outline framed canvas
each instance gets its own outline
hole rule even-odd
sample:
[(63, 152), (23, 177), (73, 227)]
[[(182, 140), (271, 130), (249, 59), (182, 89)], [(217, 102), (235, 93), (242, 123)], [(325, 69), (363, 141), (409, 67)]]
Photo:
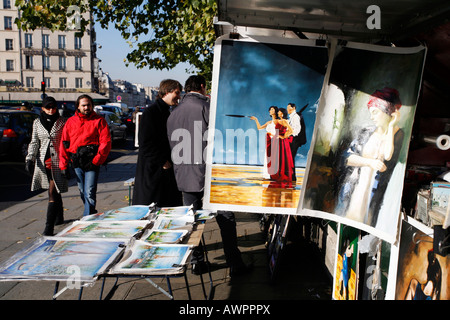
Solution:
[(358, 243), (360, 236), (360, 230), (351, 227), (346, 225), (340, 224), (338, 237), (339, 237), (335, 268), (333, 299), (338, 300), (357, 300), (359, 269), (359, 256)]
[(435, 253), (433, 249), (433, 229), (427, 227), (414, 219), (402, 220), (401, 234), (399, 243), (397, 273), (395, 291), (395, 300), (450, 300), (450, 255), (442, 256)]
[[(326, 46), (316, 45), (316, 41), (291, 38), (247, 37), (232, 40), (225, 35), (216, 41), (214, 60), (213, 82), (207, 152), (204, 209), (272, 213), (296, 213), (308, 153), (315, 121), (315, 116), (326, 70), (328, 51)], [(289, 118), (288, 114), (282, 111), (282, 120), (276, 109), (281, 108), (286, 109), (290, 102), (297, 106), (296, 110), (304, 119), (303, 129), (306, 136), (306, 143), (300, 147), (294, 157), (291, 152), (289, 139), (285, 138), (287, 134)], [(291, 175), (295, 171), (297, 180), (293, 181)]]
[(413, 122), (420, 86), (426, 51), (424, 47), (401, 48), (352, 43), (341, 44), (334, 41), (331, 47), (330, 60), (325, 86), (321, 97), (314, 134), (298, 210), (299, 214), (324, 218), (337, 221), (371, 233), (384, 240), (393, 243), (397, 237), (406, 162)]

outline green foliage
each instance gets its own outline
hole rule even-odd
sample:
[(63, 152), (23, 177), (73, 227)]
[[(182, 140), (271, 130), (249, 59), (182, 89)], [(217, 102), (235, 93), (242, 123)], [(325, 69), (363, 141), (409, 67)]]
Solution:
[(130, 45), (130, 50), (126, 59), (126, 64), (133, 63), (139, 68), (171, 69), (180, 63), (187, 63), (193, 66), (196, 72), (211, 80), (215, 36), (213, 22), (213, 17), (218, 14), (216, 0), (99, 0), (95, 1), (73, 0), (16, 0), (16, 5), (21, 12), (21, 16), (15, 21), (22, 30), (32, 30), (43, 27), (53, 30), (65, 30), (67, 26), (67, 11), (72, 6), (78, 6), (82, 15), (81, 23), (79, 24), (80, 32), (85, 32), (89, 22), (82, 13), (90, 12), (94, 18), (103, 28), (107, 28), (111, 25), (120, 31), (121, 35)]
[[(75, 6), (78, 8), (81, 15), (88, 15), (88, 7), (83, 0), (60, 0), (56, 1), (44, 0), (16, 0), (15, 4), (20, 11), (20, 16), (15, 21), (19, 28), (23, 30), (34, 30), (38, 28), (46, 28), (52, 31), (58, 30), (63, 31), (68, 29), (67, 20), (74, 21), (74, 12), (71, 6)], [(89, 23), (88, 19), (81, 18), (78, 28), (83, 33)]]

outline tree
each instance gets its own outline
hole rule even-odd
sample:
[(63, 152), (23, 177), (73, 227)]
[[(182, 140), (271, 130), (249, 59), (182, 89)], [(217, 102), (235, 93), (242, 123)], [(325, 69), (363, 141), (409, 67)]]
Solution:
[(122, 37), (130, 43), (130, 50), (124, 62), (128, 65), (132, 62), (138, 68), (171, 69), (180, 63), (186, 62), (193, 66), (198, 73), (211, 80), (215, 37), (213, 19), (217, 14), (217, 5), (215, 0), (101, 0), (94, 1), (74, 0), (16, 0), (16, 5), (21, 13), (16, 23), (22, 30), (33, 30), (43, 27), (52, 30), (66, 30), (75, 24), (69, 22), (76, 20), (76, 30), (82, 33), (86, 32), (89, 22), (89, 13), (104, 29), (111, 25), (121, 32)]

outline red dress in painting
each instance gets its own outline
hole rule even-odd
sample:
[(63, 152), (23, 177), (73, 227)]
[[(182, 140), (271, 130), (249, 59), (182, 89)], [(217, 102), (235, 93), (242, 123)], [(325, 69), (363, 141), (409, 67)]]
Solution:
[[(278, 136), (280, 135), (284, 135), (286, 131), (286, 127), (282, 126), (281, 124), (277, 123), (275, 127), (277, 133), (272, 137), (269, 135), (267, 135), (267, 147), (268, 165), (268, 169), (270, 176), (272, 180), (281, 181), (292, 181), (292, 173), (294, 169), (294, 165), (291, 151), (290, 146), (289, 139), (279, 139)], [(278, 152), (274, 151), (278, 150)]]

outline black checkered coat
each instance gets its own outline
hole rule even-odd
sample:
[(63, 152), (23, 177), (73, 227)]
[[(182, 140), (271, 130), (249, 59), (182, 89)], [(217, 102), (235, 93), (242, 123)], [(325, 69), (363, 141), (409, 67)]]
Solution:
[(45, 163), (44, 163), (47, 150), (49, 147), (52, 163), (52, 176), (59, 193), (67, 192), (68, 188), (68, 184), (66, 179), (62, 177), (60, 168), (59, 167), (59, 150), (62, 130), (66, 121), (64, 117), (59, 117), (54, 124), (50, 132), (50, 134), (41, 123), (39, 118), (35, 119), (33, 126), (32, 139), (28, 148), (28, 153), (26, 157), (26, 161), (30, 160), (36, 163), (32, 181), (31, 190), (48, 189), (49, 187), (49, 183), (45, 168)]

